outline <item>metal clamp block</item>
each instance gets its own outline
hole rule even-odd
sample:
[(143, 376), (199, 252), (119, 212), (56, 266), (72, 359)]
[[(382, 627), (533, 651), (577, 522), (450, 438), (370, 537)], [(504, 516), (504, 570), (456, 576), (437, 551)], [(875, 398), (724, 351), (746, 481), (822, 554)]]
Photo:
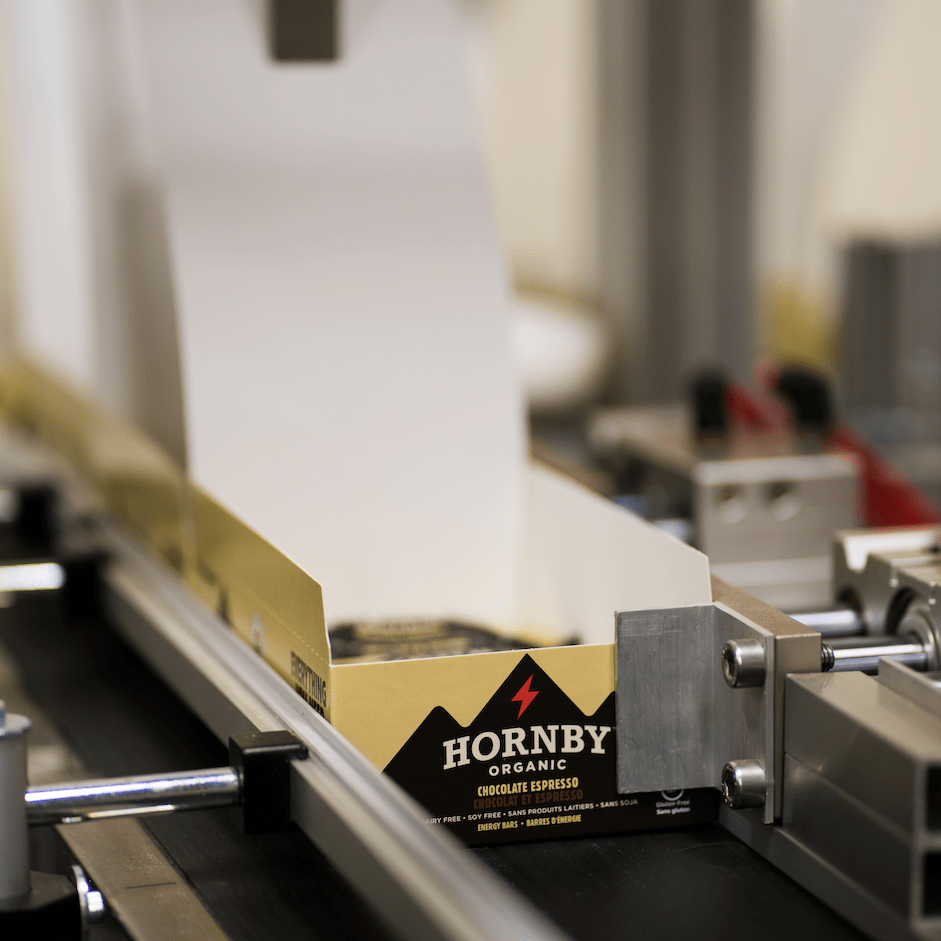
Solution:
[(290, 760), (307, 758), (308, 748), (288, 730), (238, 735), (229, 739), (230, 763), (239, 770), (242, 780), (242, 823), (245, 834), (285, 832), (293, 827), (290, 812)]
[(723, 771), (729, 763), (755, 762), (762, 770), (762, 785), (751, 775), (745, 790), (749, 807), (764, 804), (763, 818), (769, 823), (780, 816), (783, 757), (783, 711), (784, 677), (791, 672), (819, 672), (821, 667), (821, 636), (754, 598), (713, 579), (715, 602), (708, 605), (618, 613), (617, 622), (618, 789), (623, 793), (722, 786)]

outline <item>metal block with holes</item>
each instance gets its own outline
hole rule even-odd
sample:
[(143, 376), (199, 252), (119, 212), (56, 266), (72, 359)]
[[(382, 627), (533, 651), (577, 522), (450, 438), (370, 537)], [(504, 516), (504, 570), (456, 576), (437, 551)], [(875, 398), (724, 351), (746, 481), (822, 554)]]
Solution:
[(589, 426), (589, 440), (595, 455), (613, 467), (629, 468), (646, 516), (653, 520), (683, 517), (691, 528), (692, 542), (709, 556), (713, 574), (779, 608), (793, 609), (825, 603), (830, 598), (832, 532), (857, 525), (858, 471), (851, 455), (802, 450), (799, 439), (788, 443), (766, 434), (737, 432), (719, 446), (703, 446), (694, 434), (686, 410), (678, 405), (642, 408), (612, 409), (598, 413)]

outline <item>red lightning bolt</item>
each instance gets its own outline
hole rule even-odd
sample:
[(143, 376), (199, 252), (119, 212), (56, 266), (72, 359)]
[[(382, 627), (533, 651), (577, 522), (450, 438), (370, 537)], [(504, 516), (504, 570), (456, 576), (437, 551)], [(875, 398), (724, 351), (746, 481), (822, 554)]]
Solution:
[(519, 719), (538, 694), (540, 691), (531, 691), (530, 686), (533, 678), (532, 674), (525, 682), (517, 693), (510, 701), (521, 703), (517, 719)]

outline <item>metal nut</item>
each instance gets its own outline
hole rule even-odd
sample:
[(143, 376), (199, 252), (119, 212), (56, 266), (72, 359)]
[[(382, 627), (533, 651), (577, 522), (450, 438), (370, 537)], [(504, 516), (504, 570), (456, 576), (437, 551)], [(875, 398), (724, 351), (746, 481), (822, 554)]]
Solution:
[(763, 644), (757, 639), (728, 640), (722, 648), (721, 658), (723, 673), (726, 681), (732, 688), (758, 687), (764, 684), (766, 674), (765, 651)]
[(729, 762), (723, 769), (721, 779), (721, 790), (726, 804), (733, 809), (762, 806), (766, 801), (767, 784), (764, 769), (761, 763), (753, 758)]

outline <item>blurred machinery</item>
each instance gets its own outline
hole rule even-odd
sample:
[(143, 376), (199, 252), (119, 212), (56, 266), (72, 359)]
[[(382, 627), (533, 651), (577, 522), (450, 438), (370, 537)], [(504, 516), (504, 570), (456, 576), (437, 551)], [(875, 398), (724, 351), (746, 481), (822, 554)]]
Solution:
[(689, 405), (599, 410), (590, 420), (587, 431), (588, 450), (614, 476), (612, 491), (624, 505), (707, 552), (715, 575), (775, 606), (793, 612), (830, 601), (832, 569), (830, 548), (833, 532), (860, 525), (881, 526), (918, 525), (941, 521), (937, 506), (835, 416), (828, 378), (804, 367), (790, 367), (770, 376), (757, 395), (720, 374), (704, 373), (693, 386)]
[(696, 384), (691, 406), (624, 408), (598, 412), (588, 427), (589, 447), (606, 466), (616, 469), (618, 499), (660, 525), (675, 527), (676, 533), (708, 554), (713, 574), (780, 608), (791, 609), (827, 602), (830, 592), (830, 542), (833, 531), (857, 525), (860, 495), (857, 463), (851, 454), (836, 452), (827, 447), (832, 420), (824, 380), (800, 371), (783, 374), (779, 384), (786, 388), (788, 377), (808, 384), (795, 407), (796, 427), (769, 428), (746, 423), (734, 409), (733, 391), (721, 376), (703, 376)]
[(843, 396), (847, 419), (864, 438), (874, 444), (936, 503), (941, 496), (939, 472), (941, 449), (941, 323), (941, 245), (931, 241), (917, 242), (859, 241), (847, 250), (845, 328), (842, 335)]

